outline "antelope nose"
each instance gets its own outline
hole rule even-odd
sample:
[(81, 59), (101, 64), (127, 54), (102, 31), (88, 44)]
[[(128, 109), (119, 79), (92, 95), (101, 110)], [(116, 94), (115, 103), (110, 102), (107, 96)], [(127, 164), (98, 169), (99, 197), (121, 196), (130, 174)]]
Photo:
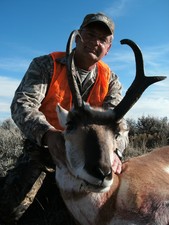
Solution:
[(109, 167), (105, 168), (98, 168), (100, 174), (100, 178), (102, 181), (106, 179), (107, 180), (111, 180), (112, 178), (112, 168), (107, 168)]
[(112, 168), (107, 166), (96, 166), (91, 168), (90, 167), (90, 171), (88, 170), (89, 173), (100, 180), (103, 181), (106, 179), (107, 180), (111, 180), (112, 178)]

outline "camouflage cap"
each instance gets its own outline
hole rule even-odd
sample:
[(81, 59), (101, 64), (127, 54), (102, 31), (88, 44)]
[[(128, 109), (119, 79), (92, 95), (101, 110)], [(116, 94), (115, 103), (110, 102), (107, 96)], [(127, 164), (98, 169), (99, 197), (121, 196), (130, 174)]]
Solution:
[(80, 27), (80, 29), (82, 29), (91, 23), (96, 22), (100, 22), (106, 25), (112, 35), (114, 34), (114, 22), (108, 17), (104, 14), (102, 13), (98, 13), (94, 14), (90, 14), (86, 15)]

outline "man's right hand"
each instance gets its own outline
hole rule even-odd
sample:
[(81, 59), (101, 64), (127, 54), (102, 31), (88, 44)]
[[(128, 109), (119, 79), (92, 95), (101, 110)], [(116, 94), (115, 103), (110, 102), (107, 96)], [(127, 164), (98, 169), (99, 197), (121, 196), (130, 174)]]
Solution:
[(43, 145), (48, 147), (50, 153), (52, 157), (52, 158), (54, 161), (55, 162), (57, 158), (58, 153), (59, 155), (60, 150), (65, 148), (64, 138), (62, 132), (62, 131), (54, 129), (55, 128), (53, 128), (49, 129), (44, 135), (43, 140)]

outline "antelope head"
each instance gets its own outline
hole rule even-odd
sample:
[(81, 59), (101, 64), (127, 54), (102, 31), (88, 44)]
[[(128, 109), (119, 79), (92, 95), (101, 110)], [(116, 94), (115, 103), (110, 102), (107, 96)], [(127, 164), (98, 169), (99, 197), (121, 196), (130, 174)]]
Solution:
[(66, 158), (67, 166), (72, 174), (83, 181), (81, 185), (84, 189), (97, 192), (107, 191), (113, 182), (112, 165), (113, 156), (113, 152), (116, 148), (116, 144), (114, 134), (115, 124), (109, 124), (107, 119), (103, 124), (99, 119), (99, 115), (94, 115), (93, 110), (88, 104), (84, 104), (82, 108), (76, 109), (72, 109), (69, 113), (64, 110), (59, 104), (57, 110), (59, 117), (63, 127), (65, 128), (64, 133), (66, 152)]
[(146, 88), (150, 85), (165, 78), (166, 77), (157, 76), (149, 77), (145, 76), (143, 66), (143, 60), (141, 52), (138, 46), (133, 41), (126, 39), (122, 40), (120, 44), (127, 44), (134, 50), (136, 65), (136, 76), (132, 84), (126, 93), (126, 94), (120, 103), (113, 109), (105, 110), (98, 108), (93, 108), (89, 105), (83, 102), (79, 89), (74, 76), (75, 72), (74, 58), (74, 54), (71, 49), (72, 43), (76, 35), (80, 35), (75, 30), (70, 36), (67, 46), (67, 65), (69, 85), (72, 93), (74, 106), (73, 109), (68, 112), (59, 105), (57, 107), (57, 111), (60, 123), (65, 128), (64, 133), (66, 152), (66, 161), (67, 167), (71, 174), (79, 180), (79, 186), (84, 188), (84, 190), (96, 192), (104, 192), (109, 190), (113, 182), (114, 175), (112, 170), (113, 152), (116, 148), (116, 141), (115, 139), (118, 123), (139, 98)]

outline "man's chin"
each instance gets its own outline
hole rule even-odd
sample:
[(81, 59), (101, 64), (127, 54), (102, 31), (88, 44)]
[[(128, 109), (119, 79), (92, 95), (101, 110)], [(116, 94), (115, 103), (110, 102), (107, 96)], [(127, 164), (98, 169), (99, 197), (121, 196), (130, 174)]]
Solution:
[(96, 53), (91, 51), (87, 53), (89, 54), (88, 55), (91, 61), (91, 62), (96, 63), (99, 59)]

